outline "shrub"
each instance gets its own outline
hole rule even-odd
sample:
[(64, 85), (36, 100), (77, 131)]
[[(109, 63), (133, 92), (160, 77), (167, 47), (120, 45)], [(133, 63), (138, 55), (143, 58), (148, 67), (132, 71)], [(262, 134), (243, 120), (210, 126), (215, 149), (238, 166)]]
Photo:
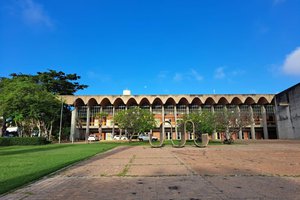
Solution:
[(46, 138), (42, 137), (14, 137), (8, 138), (0, 137), (0, 146), (4, 146), (21, 145), (43, 145), (51, 143), (51, 141), (48, 141)]

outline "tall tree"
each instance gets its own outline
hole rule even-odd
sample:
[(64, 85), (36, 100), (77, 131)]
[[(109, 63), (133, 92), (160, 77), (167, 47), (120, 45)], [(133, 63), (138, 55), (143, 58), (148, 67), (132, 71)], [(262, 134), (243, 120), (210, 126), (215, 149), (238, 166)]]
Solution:
[(102, 124), (105, 120), (106, 122), (106, 117), (109, 115), (105, 112), (100, 112), (98, 113), (97, 113), (95, 117), (97, 118), (99, 122), (98, 125), (98, 131), (100, 135), (100, 140), (102, 136)]
[[(200, 112), (192, 113), (185, 115), (184, 115), (182, 124), (183, 123), (188, 120), (194, 121), (193, 122), (195, 126), (195, 133), (198, 134), (202, 134), (207, 133), (210, 135), (212, 134), (215, 128), (215, 117), (214, 113), (206, 111), (202, 111)], [(191, 127), (189, 123), (187, 129), (191, 131)]]
[(18, 74), (14, 73), (10, 75), (13, 77), (29, 77), (33, 79), (36, 83), (43, 85), (46, 89), (48, 91), (55, 94), (62, 95), (72, 95), (79, 90), (81, 90), (87, 88), (88, 86), (83, 84), (79, 84), (78, 80), (81, 78), (76, 73), (72, 74), (67, 74), (61, 71), (51, 70), (51, 69), (47, 71), (49, 72), (39, 72), (35, 75), (22, 74)]
[(12, 118), (17, 126), (21, 129), (21, 131), (28, 135), (32, 132), (33, 128), (37, 127), (39, 131), (39, 135), (46, 137), (51, 135), (51, 131), (53, 126), (53, 122), (57, 119), (59, 111), (60, 105), (59, 100), (52, 94), (44, 89), (44, 87), (33, 82), (31, 78), (25, 77), (16, 77), (12, 79), (2, 79), (0, 85), (0, 115), (6, 118)]
[(149, 131), (155, 127), (156, 123), (154, 116), (150, 111), (142, 109), (138, 107), (137, 107), (126, 110), (119, 111), (114, 117), (114, 120), (117, 124), (120, 129), (127, 130), (129, 139), (131, 141), (133, 136), (137, 134), (142, 133), (146, 131)]
[[(77, 81), (81, 78), (76, 73), (72, 74), (67, 74), (61, 71), (58, 71), (49, 69), (48, 71), (44, 72), (38, 72), (34, 75), (25, 74), (19, 73), (20, 74), (15, 73), (11, 74), (12, 79), (21, 77), (31, 79), (36, 83), (40, 85), (53, 94), (62, 95), (74, 95), (78, 90), (82, 90), (88, 87), (87, 85), (81, 84)], [(66, 127), (70, 127), (71, 117), (71, 115), (70, 106), (69, 106), (65, 104), (63, 106), (63, 126)], [(58, 134), (59, 126), (60, 126), (59, 119), (56, 119), (53, 123), (53, 132)], [(62, 134), (65, 135), (67, 139), (68, 138), (69, 130), (68, 128), (63, 128), (61, 129), (66, 131), (68, 132)]]
[(229, 110), (225, 109), (221, 112), (216, 113), (216, 127), (217, 131), (226, 133), (225, 134), (225, 138), (224, 143), (232, 144), (233, 140), (232, 135), (239, 132), (240, 131), (245, 127), (251, 124), (251, 113), (249, 112), (240, 112), (237, 108), (233, 110)]

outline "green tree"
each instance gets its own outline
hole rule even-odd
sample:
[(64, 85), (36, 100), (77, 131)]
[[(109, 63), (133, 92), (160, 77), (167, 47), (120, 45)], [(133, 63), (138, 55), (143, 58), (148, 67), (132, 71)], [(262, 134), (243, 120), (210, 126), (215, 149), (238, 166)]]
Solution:
[(225, 134), (225, 138), (224, 143), (225, 143), (231, 144), (233, 141), (232, 134), (237, 133), (245, 127), (251, 124), (251, 113), (249, 112), (240, 112), (237, 108), (233, 110), (229, 110), (225, 109), (223, 111), (216, 113), (215, 120), (216, 118), (216, 130), (219, 132), (224, 132)]
[[(201, 111), (203, 112), (197, 112), (184, 115), (183, 119), (183, 123), (188, 120), (194, 121), (193, 122), (195, 126), (195, 133), (198, 134), (202, 134), (207, 133), (210, 135), (212, 134), (215, 128), (215, 117), (214, 113), (206, 111)], [(189, 123), (187, 129), (190, 130), (191, 130), (191, 126)]]
[(61, 71), (51, 70), (51, 69), (47, 72), (39, 72), (35, 75), (22, 74), (22, 73), (18, 74), (14, 73), (10, 75), (14, 78), (17, 77), (25, 77), (30, 78), (35, 82), (43, 86), (48, 91), (54, 94), (63, 95), (72, 95), (79, 90), (81, 90), (87, 88), (88, 86), (83, 84), (79, 84), (78, 80), (81, 78), (76, 73), (72, 74), (67, 74)]
[(100, 133), (100, 137), (102, 137), (102, 122), (107, 119), (105, 118), (109, 115), (105, 112), (100, 112), (95, 115), (96, 120), (97, 118), (99, 122), (98, 125), (98, 132)]
[(127, 130), (128, 136), (130, 141), (131, 141), (133, 136), (140, 133), (151, 130), (152, 129), (156, 126), (156, 122), (154, 118), (154, 115), (149, 111), (138, 107), (134, 107), (127, 110), (123, 110), (119, 112), (114, 116), (114, 120), (120, 129)]
[(0, 83), (0, 116), (3, 116), (5, 118), (12, 118), (17, 126), (21, 129), (21, 134), (30, 135), (33, 129), (36, 128), (39, 130), (39, 135), (46, 137), (46, 136), (50, 137), (53, 126), (53, 122), (58, 116), (60, 104), (57, 98), (52, 94), (45, 90), (43, 86), (39, 85), (32, 81), (32, 79), (27, 77), (16, 77), (12, 79), (2, 79)]
[[(76, 73), (72, 74), (67, 74), (63, 72), (49, 69), (48, 71), (44, 72), (38, 72), (34, 75), (25, 74), (19, 73), (20, 74), (15, 73), (11, 74), (12, 79), (17, 78), (25, 78), (30, 79), (37, 84), (43, 87), (49, 92), (56, 95), (72, 95), (78, 91), (78, 90), (82, 90), (88, 87), (87, 85), (81, 84), (77, 81), (81, 78)], [(62, 130), (68, 132), (61, 134), (68, 138), (69, 130), (71, 119), (71, 109), (69, 105), (63, 104), (63, 125)], [(58, 117), (53, 123), (53, 132), (57, 137), (58, 135), (60, 123)], [(3, 129), (5, 129), (5, 125), (3, 125)]]

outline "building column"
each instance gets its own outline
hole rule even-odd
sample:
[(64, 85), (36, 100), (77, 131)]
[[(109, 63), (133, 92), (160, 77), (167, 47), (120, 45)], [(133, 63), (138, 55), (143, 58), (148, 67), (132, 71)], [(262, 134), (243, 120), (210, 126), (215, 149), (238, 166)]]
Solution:
[(261, 108), (263, 123), (263, 127), (264, 139), (268, 139), (268, 134), (267, 119), (266, 110), (264, 105), (262, 105)]
[(187, 105), (186, 108), (186, 113), (188, 116), (189, 112), (189, 105)]
[[(174, 113), (175, 127), (175, 136), (177, 140), (177, 135), (178, 137), (177, 133), (178, 135), (177, 124), (177, 108), (175, 104), (174, 109)], [(171, 134), (172, 136), (172, 133)]]
[[(243, 139), (243, 136), (242, 133), (243, 135), (242, 131), (242, 127), (241, 127), (238, 134), (238, 137), (240, 140)], [(241, 120), (240, 108), (238, 104), (237, 106), (238, 116), (239, 116), (239, 120)]]
[[(152, 113), (153, 115), (152, 110), (152, 105), (149, 105), (149, 109), (150, 113)], [(153, 130), (151, 128), (150, 133), (153, 137)]]
[[(115, 133), (115, 124), (113, 119), (112, 135), (112, 138), (110, 139), (112, 139)], [(114, 118), (115, 112), (115, 106), (113, 106), (112, 119)]]
[(162, 105), (162, 131), (164, 138), (165, 136), (165, 130), (164, 125), (165, 127), (164, 123), (165, 119), (164, 112), (164, 105)]
[(90, 133), (90, 106), (87, 106), (87, 113), (86, 128), (85, 140), (86, 142)]
[[(217, 133), (215, 128), (213, 131), (212, 138), (212, 140), (217, 140), (218, 138), (217, 137)], [(215, 112), (214, 107), (212, 104), (211, 108), (211, 112), (214, 113)]]
[[(230, 139), (229, 134), (230, 129), (229, 131), (229, 125), (227, 125), (226, 130), (226, 134), (225, 132), (226, 138), (226, 139)], [(228, 110), (226, 105), (225, 104), (223, 108), (226, 114), (227, 112), (228, 114)]]
[(251, 115), (251, 137), (252, 139), (256, 139), (255, 134), (255, 121), (254, 120), (253, 109), (251, 105), (249, 107)]
[(73, 144), (75, 138), (76, 126), (76, 121), (78, 109), (76, 106), (72, 112), (71, 110), (71, 123), (70, 136), (70, 140)]

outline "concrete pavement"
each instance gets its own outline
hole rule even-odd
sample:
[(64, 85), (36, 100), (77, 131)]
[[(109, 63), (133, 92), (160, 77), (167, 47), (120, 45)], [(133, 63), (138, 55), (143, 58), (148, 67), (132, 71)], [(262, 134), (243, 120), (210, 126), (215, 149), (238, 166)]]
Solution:
[(186, 147), (180, 149), (168, 147), (154, 149), (147, 146), (127, 147), (118, 148), (106, 153), (98, 155), (45, 178), (1, 197), (0, 200), (15, 199), (64, 199), (150, 199), (224, 199), (300, 199), (300, 142), (287, 143), (283, 142), (273, 142), (244, 145), (233, 145), (211, 146), (207, 148)]

